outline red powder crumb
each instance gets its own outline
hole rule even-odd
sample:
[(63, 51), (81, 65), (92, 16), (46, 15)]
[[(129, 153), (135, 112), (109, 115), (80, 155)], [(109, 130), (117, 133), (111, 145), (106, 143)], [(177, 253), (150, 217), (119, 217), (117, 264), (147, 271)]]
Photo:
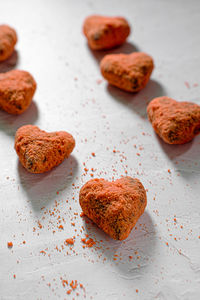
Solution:
[(13, 243), (12, 242), (8, 242), (7, 244), (8, 248), (12, 248), (13, 247)]
[(114, 148), (113, 153), (116, 153), (116, 150)]
[(68, 238), (70, 239), (66, 239), (64, 243), (66, 244), (73, 245), (74, 243), (74, 239), (72, 238)]
[(95, 153), (93, 152), (90, 154), (94, 157), (95, 157)]
[(139, 292), (137, 288), (136, 291), (137, 294)]
[(137, 156), (140, 156), (140, 153), (136, 153)]
[(129, 256), (129, 259), (132, 259), (133, 257), (134, 256)]
[(57, 228), (61, 229), (64, 229), (63, 225), (61, 225)]
[(13, 278), (16, 279), (16, 275), (14, 273)]
[[(77, 280), (72, 280), (69, 284), (68, 280), (66, 280), (61, 277), (60, 278), (61, 282), (64, 288), (69, 285), (70, 286), (70, 290), (69, 288), (66, 292), (69, 296), (74, 290), (76, 290), (78, 286), (78, 284)], [(80, 288), (84, 290), (85, 293), (85, 290), (82, 284), (80, 282), (79, 284)], [(80, 295), (79, 292), (76, 292), (77, 297), (78, 296)], [(85, 294), (84, 297), (85, 299)], [(73, 299), (75, 299), (74, 297)]]
[(75, 223), (73, 222), (70, 223), (72, 224), (70, 225), (75, 226)]
[(94, 244), (95, 246), (96, 242), (91, 238), (90, 237), (87, 241), (86, 238), (82, 238), (81, 240), (86, 246), (90, 248), (91, 246), (92, 248)]
[(169, 246), (168, 242), (166, 242), (166, 245)]
[(98, 79), (97, 81), (96, 79), (97, 84), (101, 84), (102, 83), (102, 79)]
[(23, 244), (26, 244), (26, 241), (23, 241)]
[(64, 288), (66, 285), (68, 285), (68, 281), (66, 280), (62, 280), (62, 284)]
[(76, 289), (78, 285), (77, 282), (77, 280), (73, 281), (73, 279), (70, 284), (70, 285), (72, 289)]
[(41, 225), (40, 221), (38, 221), (38, 225), (40, 229), (42, 229), (42, 225)]
[(186, 87), (189, 89), (190, 89), (190, 86), (188, 82), (186, 81), (184, 82)]
[(168, 169), (168, 173), (171, 173), (171, 171), (172, 170)]

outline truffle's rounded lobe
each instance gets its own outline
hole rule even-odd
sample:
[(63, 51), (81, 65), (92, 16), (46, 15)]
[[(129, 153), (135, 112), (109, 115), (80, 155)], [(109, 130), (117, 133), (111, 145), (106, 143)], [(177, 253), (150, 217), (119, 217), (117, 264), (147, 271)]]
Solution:
[(17, 35), (15, 30), (9, 26), (7, 25), (0, 25), (0, 62), (4, 61), (5, 60), (11, 56), (14, 50), (15, 45), (17, 42)]
[(63, 162), (64, 159), (68, 157), (73, 150), (75, 146), (75, 141), (72, 135), (64, 131), (48, 133), (40, 129), (36, 126), (30, 125), (26, 125), (19, 128), (16, 133), (15, 138), (15, 149), (19, 157), (19, 159), (22, 164), (29, 172), (34, 173), (43, 173), (48, 171)]
[(108, 17), (96, 15), (92, 15), (87, 18), (86, 19), (83, 26), (83, 31), (86, 37), (87, 37), (88, 43), (91, 49), (96, 50), (104, 50), (113, 48), (122, 44), (123, 44), (130, 33), (130, 27), (128, 23), (125, 18), (121, 17)]
[(79, 199), (80, 205), (85, 215), (93, 221), (102, 229), (114, 239), (119, 240), (123, 240), (127, 238), (139, 218), (144, 212), (147, 202), (146, 192), (142, 184), (138, 179), (129, 177), (124, 177), (112, 182), (102, 179), (93, 179), (88, 181), (81, 189), (79, 195)]
[(144, 53), (140, 52), (135, 52), (130, 54), (113, 54), (107, 55), (101, 60), (100, 66), (101, 72), (103, 76), (110, 84), (115, 86), (123, 90), (130, 92), (137, 92), (145, 87), (149, 80), (154, 67), (153, 59), (148, 55)]
[(34, 79), (31, 74), (25, 71), (19, 70), (13, 70), (8, 72), (0, 74), (0, 108), (8, 113), (17, 115), (22, 113), (28, 108), (30, 104), (36, 89), (36, 83)]
[(147, 110), (148, 117), (155, 131), (166, 143), (171, 144), (183, 144), (191, 141), (194, 137), (200, 133), (200, 106), (196, 104), (189, 102), (179, 102), (175, 100), (165, 96), (153, 99), (148, 105)]

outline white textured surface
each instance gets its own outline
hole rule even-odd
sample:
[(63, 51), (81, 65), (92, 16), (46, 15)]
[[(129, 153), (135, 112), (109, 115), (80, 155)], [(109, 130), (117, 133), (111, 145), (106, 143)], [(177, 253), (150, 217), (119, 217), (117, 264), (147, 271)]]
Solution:
[[(148, 101), (157, 96), (167, 95), (176, 99), (192, 101), (200, 104), (200, 79), (200, 40), (199, 36), (200, 18), (200, 0), (174, 1), (155, 0), (83, 1), (22, 1), (0, 0), (1, 22), (14, 26), (18, 33), (17, 55), (13, 55), (9, 65), (1, 64), (0, 71), (4, 71), (13, 65), (18, 55), (15, 67), (27, 70), (33, 74), (38, 84), (38, 88), (29, 111), (16, 118), (0, 111), (1, 168), (0, 179), (0, 299), (84, 299), (84, 293), (87, 299), (168, 299), (195, 300), (200, 298), (200, 198), (199, 178), (200, 170), (200, 137), (183, 146), (170, 146), (163, 143), (154, 133), (146, 117), (146, 106)], [(85, 39), (81, 32), (82, 22), (86, 16), (94, 13), (126, 16), (134, 29), (126, 45), (112, 52), (129, 52), (135, 50), (145, 51), (154, 57), (156, 67), (151, 80), (146, 88), (136, 95), (127, 94), (107, 85), (105, 81), (100, 82), (99, 62), (104, 53), (94, 53), (89, 50)], [(91, 168), (95, 169), (94, 176), (110, 179), (125, 175), (125, 170), (133, 177), (137, 176), (148, 190), (148, 207), (129, 237), (123, 242), (113, 241), (94, 225), (88, 224), (78, 216), (74, 220), (74, 212), (81, 212), (78, 202), (79, 187), (90, 178)], [(21, 166), (13, 148), (15, 131), (20, 126), (28, 123), (35, 124), (46, 131), (65, 130), (73, 134), (76, 140), (76, 148), (71, 157), (53, 171), (43, 175), (33, 175), (26, 172)], [(76, 280), (84, 285), (85, 291), (78, 288), (69, 296), (65, 294), (69, 287), (63, 287), (60, 277), (69, 281)], [(79, 231), (83, 224), (90, 237), (97, 241), (95, 247), (83, 249), (81, 239), (85, 235)], [(61, 248), (65, 239), (74, 235), (76, 239), (72, 251), (68, 245)], [(65, 230), (58, 229), (58, 215)], [(13, 249), (7, 248), (7, 241), (13, 241)], [(89, 170), (85, 177), (83, 161)], [(55, 209), (54, 215), (44, 211)], [(96, 152), (96, 157), (91, 157), (91, 152)], [(112, 153), (115, 147), (118, 153)], [(70, 224), (75, 221), (75, 227)], [(40, 221), (42, 228), (37, 225)], [(113, 260), (115, 254), (119, 255)], [(40, 253), (43, 249), (46, 253)]]

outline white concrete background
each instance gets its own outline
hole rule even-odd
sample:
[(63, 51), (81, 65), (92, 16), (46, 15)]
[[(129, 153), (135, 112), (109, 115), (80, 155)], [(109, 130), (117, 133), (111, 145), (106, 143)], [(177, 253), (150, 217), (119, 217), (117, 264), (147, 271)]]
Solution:
[[(200, 0), (174, 1), (155, 0), (91, 1), (52, 1), (0, 0), (0, 22), (9, 24), (17, 29), (19, 40), (16, 48), (17, 53), (6, 63), (0, 65), (0, 72), (13, 68), (24, 69), (32, 73), (39, 85), (32, 106), (22, 116), (14, 117), (0, 111), (0, 168), (0, 299), (84, 299), (84, 294), (87, 299), (168, 299), (195, 300), (200, 298), (200, 214), (199, 187), (200, 153), (200, 137), (195, 138), (191, 143), (181, 146), (172, 146), (164, 144), (154, 133), (146, 115), (146, 105), (153, 97), (165, 95), (181, 100), (191, 101), (200, 104), (200, 37), (199, 33), (200, 21)], [(78, 202), (79, 187), (90, 179), (91, 168), (95, 168), (94, 177), (118, 178), (127, 171), (129, 175), (140, 179), (148, 191), (148, 205), (146, 211), (139, 221), (136, 228), (124, 242), (113, 241), (94, 225), (85, 223), (84, 219), (77, 216), (74, 220), (74, 212), (81, 212)], [(105, 53), (94, 53), (89, 49), (81, 31), (84, 18), (93, 13), (109, 15), (121, 15), (127, 18), (133, 28), (127, 44), (111, 52), (144, 51), (152, 55), (155, 61), (155, 68), (151, 80), (145, 89), (136, 95), (128, 94), (108, 85), (104, 80), (99, 84), (100, 79), (99, 62)], [(35, 124), (46, 131), (66, 130), (73, 134), (76, 140), (76, 148), (71, 157), (53, 171), (43, 175), (28, 174), (20, 165), (14, 149), (14, 135), (17, 128), (25, 124)], [(68, 296), (66, 292), (69, 288), (63, 287), (60, 277), (69, 281), (76, 280), (84, 285), (85, 292), (79, 287)], [(81, 239), (85, 236), (80, 231), (82, 224), (90, 236), (96, 240), (96, 247), (83, 249)], [(60, 249), (65, 239), (76, 235), (76, 240), (72, 250), (67, 246), (60, 252), (56, 250), (56, 246)], [(60, 214), (64, 230), (58, 229), (58, 218)], [(45, 211), (54, 209), (57, 200), (57, 205), (54, 216)], [(7, 249), (7, 241), (13, 241), (13, 249)], [(84, 162), (89, 171), (84, 177)], [(96, 157), (91, 157), (91, 152), (96, 152)], [(40, 253), (43, 249), (47, 254)], [(75, 227), (70, 224), (75, 221)], [(114, 148), (119, 152), (113, 153)], [(42, 228), (37, 225), (40, 221)]]

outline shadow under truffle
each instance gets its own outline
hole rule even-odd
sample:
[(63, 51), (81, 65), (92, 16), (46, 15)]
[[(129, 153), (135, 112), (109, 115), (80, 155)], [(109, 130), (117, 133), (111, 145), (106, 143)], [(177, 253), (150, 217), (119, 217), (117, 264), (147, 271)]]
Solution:
[[(129, 278), (135, 275), (139, 269), (138, 264), (142, 264), (144, 268), (148, 266), (150, 258), (152, 258), (154, 254), (156, 245), (156, 239), (157, 239), (154, 225), (151, 217), (149, 213), (145, 211), (138, 221), (128, 237), (128, 238), (122, 241), (118, 241), (114, 240), (110, 237), (94, 223), (89, 219), (85, 216), (83, 217), (84, 221), (85, 232), (89, 237), (94, 239), (96, 243), (97, 249), (96, 253), (98, 257), (106, 257), (106, 263), (114, 263), (122, 275)], [(117, 254), (115, 262), (112, 260)], [(140, 255), (140, 259), (138, 262), (137, 256)]]
[(160, 96), (165, 95), (165, 90), (163, 86), (157, 81), (152, 79), (151, 78), (145, 88), (140, 91), (136, 93), (127, 92), (120, 89), (109, 84), (107, 86), (107, 91), (115, 101), (121, 102), (124, 105), (128, 106), (142, 117), (148, 118), (147, 117), (147, 111), (146, 111), (148, 103), (154, 98)]
[(27, 110), (20, 115), (13, 115), (6, 113), (8, 112), (0, 111), (0, 130), (4, 131), (7, 134), (11, 136), (14, 136), (18, 128), (19, 128), (24, 125), (30, 124), (34, 124), (37, 120), (39, 116), (39, 113), (37, 105), (35, 101), (32, 101), (30, 105)]
[(78, 167), (78, 163), (76, 159), (73, 155), (71, 155), (61, 163), (61, 164), (49, 171), (45, 173), (39, 174), (35, 174), (29, 173), (21, 164), (18, 160), (18, 171), (20, 183), (22, 187), (26, 192), (27, 196), (30, 201), (34, 211), (39, 212), (41, 208), (54, 200), (57, 192), (63, 190), (69, 186), (72, 182), (76, 174)]
[(0, 73), (4, 73), (10, 71), (16, 67), (18, 63), (19, 59), (19, 56), (17, 50), (14, 50), (11, 56), (6, 60), (2, 62), (0, 62)]
[(105, 55), (112, 54), (129, 54), (134, 52), (138, 52), (139, 50), (139, 48), (131, 43), (130, 42), (126, 42), (120, 46), (117, 47), (109, 50), (92, 50), (88, 44), (88, 49), (93, 57), (94, 57), (97, 62), (97, 63), (101, 63), (100, 62)]

